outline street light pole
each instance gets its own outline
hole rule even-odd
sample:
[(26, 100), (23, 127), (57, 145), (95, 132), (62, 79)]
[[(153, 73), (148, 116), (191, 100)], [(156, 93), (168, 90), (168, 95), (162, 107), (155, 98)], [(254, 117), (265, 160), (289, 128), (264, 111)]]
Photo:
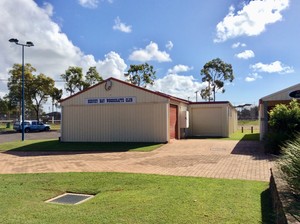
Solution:
[(198, 102), (198, 98), (197, 95), (199, 91), (197, 91), (195, 92), (196, 96), (196, 102)]
[(19, 43), (18, 39), (12, 38), (9, 41), (9, 42), (14, 43), (21, 46), (22, 48), (22, 80), (21, 101), (21, 105), (22, 113), (21, 111), (22, 117), (22, 141), (24, 141), (24, 132), (25, 134), (24, 126), (25, 118), (24, 120), (25, 114), (25, 104), (24, 83), (24, 79), (25, 81), (24, 74), (24, 47), (31, 47), (35, 45), (32, 42), (28, 41), (24, 44)]

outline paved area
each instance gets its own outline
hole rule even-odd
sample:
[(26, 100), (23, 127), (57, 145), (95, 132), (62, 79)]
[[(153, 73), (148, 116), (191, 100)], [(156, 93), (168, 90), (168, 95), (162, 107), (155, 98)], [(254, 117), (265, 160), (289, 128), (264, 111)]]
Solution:
[(56, 172), (119, 172), (142, 173), (167, 175), (188, 176), (252, 180), (269, 181), (270, 173), (270, 169), (273, 165), (272, 158), (262, 152), (261, 142), (248, 141), (208, 140), (191, 139), (187, 140), (177, 140), (163, 146), (159, 149), (152, 152), (126, 152), (116, 153), (74, 152), (58, 153), (36, 152), (12, 152), (0, 153), (0, 174), (17, 173), (33, 173)]
[(187, 140), (177, 140), (163, 146), (157, 150), (150, 152), (118, 152), (114, 153), (80, 152), (69, 153), (27, 152), (10, 152), (0, 153), (0, 174), (17, 173), (34, 173), (57, 172), (119, 172), (142, 173), (167, 175), (186, 176), (204, 177), (253, 180), (269, 181), (270, 175), (270, 169), (273, 165), (272, 158), (262, 152), (262, 147), (259, 142), (251, 141), (206, 140), (192, 139)]

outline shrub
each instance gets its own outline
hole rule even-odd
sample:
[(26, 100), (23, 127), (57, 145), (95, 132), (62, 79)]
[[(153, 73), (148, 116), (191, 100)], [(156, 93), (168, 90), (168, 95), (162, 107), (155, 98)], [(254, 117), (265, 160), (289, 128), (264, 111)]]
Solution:
[(280, 104), (276, 105), (269, 113), (270, 117), (269, 120), (269, 124), (271, 128), (275, 131), (278, 131), (288, 133), (292, 133), (295, 131), (300, 131), (300, 106), (297, 100), (293, 99), (289, 104), (290, 105)]
[(287, 181), (289, 184), (296, 192), (299, 196), (300, 190), (300, 134), (298, 134), (296, 138), (292, 141), (288, 141), (282, 149), (282, 155), (280, 159), (279, 160), (279, 165), (282, 171), (285, 175), (284, 176)]
[(266, 144), (267, 151), (272, 153), (279, 154), (282, 147), (286, 141), (295, 139), (295, 133), (300, 132), (300, 105), (297, 100), (293, 99), (289, 104), (290, 105), (280, 104), (276, 105), (269, 113), (269, 121), (270, 129), (269, 133), (266, 138), (267, 141)]

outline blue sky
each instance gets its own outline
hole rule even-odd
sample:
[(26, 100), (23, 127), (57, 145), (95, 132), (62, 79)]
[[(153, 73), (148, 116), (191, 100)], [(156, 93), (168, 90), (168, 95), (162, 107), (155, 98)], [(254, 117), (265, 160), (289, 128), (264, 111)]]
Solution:
[[(21, 63), (20, 49), (6, 40), (13, 37), (23, 41), (31, 40), (36, 45), (32, 48), (26, 50), (26, 61), (32, 64), (36, 68), (38, 73), (43, 73), (58, 80), (63, 72), (71, 65), (80, 66), (87, 70), (89, 66), (96, 66), (101, 75), (105, 78), (112, 76), (124, 80), (123, 74), (128, 70), (130, 64), (138, 64), (146, 62), (154, 66), (156, 71), (157, 79), (152, 89), (167, 93), (178, 97), (195, 101), (195, 91), (199, 90), (208, 84), (201, 82), (200, 70), (206, 62), (218, 57), (227, 63), (232, 64), (236, 80), (225, 86), (226, 92), (217, 94), (216, 100), (229, 100), (235, 105), (245, 103), (257, 104), (260, 98), (287, 87), (299, 83), (300, 57), (300, 13), (300, 1), (294, 0), (258, 0), (254, 1), (232, 0), (223, 1), (217, 0), (204, 1), (196, 0), (89, 0), (70, 0), (66, 1), (56, 0), (43, 1), (19, 0), (2, 0), (0, 4), (1, 15), (0, 26), (2, 51), (0, 62), (0, 97), (7, 93), (5, 81), (8, 77), (7, 71), (14, 63)], [(57, 86), (62, 89), (64, 84), (58, 81)], [(197, 99), (201, 101), (199, 94)]]

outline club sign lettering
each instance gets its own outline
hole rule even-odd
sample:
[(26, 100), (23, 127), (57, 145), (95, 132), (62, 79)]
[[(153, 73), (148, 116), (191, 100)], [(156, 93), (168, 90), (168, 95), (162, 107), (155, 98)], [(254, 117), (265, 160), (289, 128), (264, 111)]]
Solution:
[(136, 103), (136, 97), (108, 97), (106, 98), (93, 98), (85, 99), (85, 103), (90, 105), (101, 104), (132, 104)]

